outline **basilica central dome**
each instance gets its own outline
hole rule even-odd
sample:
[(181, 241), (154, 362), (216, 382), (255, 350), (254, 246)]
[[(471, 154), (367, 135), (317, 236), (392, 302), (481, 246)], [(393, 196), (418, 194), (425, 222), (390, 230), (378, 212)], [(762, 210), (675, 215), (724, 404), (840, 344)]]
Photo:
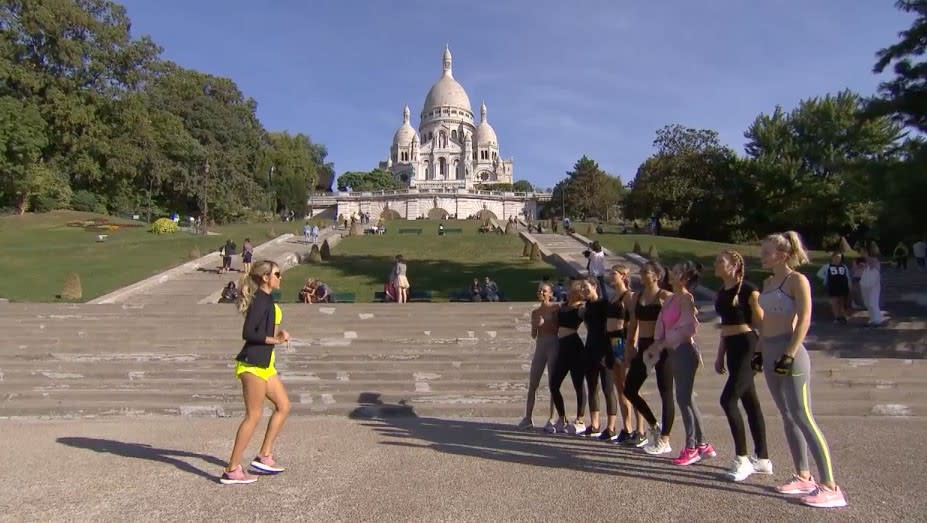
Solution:
[(472, 114), (470, 102), (467, 94), (462, 86), (453, 78), (452, 69), (452, 55), (447, 47), (444, 52), (443, 65), (443, 73), (441, 78), (432, 86), (427, 95), (423, 106), (422, 113), (425, 116), (435, 109), (443, 107), (448, 107), (466, 110), (468, 113)]

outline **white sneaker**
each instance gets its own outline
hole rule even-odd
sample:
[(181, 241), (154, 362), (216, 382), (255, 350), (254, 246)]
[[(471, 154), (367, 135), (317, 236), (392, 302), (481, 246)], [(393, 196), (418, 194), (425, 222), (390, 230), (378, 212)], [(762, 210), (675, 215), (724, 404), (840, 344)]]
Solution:
[(728, 478), (735, 482), (742, 482), (756, 471), (752, 462), (747, 456), (737, 456), (731, 466), (726, 472)]
[(568, 425), (566, 432), (571, 435), (581, 435), (585, 432), (586, 428), (584, 422), (580, 421), (576, 421), (573, 423)]
[(557, 433), (556, 426), (553, 421), (554, 420), (548, 420), (544, 427), (543, 426), (543, 431), (547, 433)]
[(669, 442), (657, 437), (657, 439), (649, 445), (644, 447), (644, 451), (648, 454), (653, 455), (657, 455), (671, 453), (672, 449)]
[(759, 474), (772, 475), (773, 473), (773, 466), (770, 459), (763, 459), (751, 458), (751, 462), (755, 472)]
[[(661, 440), (661, 436), (662, 428), (659, 422), (650, 427), (648, 432), (647, 439), (651, 445), (657, 444), (656, 443)], [(648, 445), (644, 445), (645, 448)]]
[(533, 423), (531, 419), (527, 417), (525, 417), (518, 423), (517, 428), (519, 430), (525, 430), (525, 431), (533, 429)]

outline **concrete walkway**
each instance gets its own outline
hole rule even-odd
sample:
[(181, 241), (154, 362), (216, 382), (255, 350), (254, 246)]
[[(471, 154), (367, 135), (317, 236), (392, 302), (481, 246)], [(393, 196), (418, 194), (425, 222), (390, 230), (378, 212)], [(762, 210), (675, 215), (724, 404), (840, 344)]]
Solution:
[[(218, 252), (212, 252), (200, 258), (173, 268), (90, 301), (89, 304), (125, 304), (140, 305), (151, 304), (216, 303), (223, 289), (230, 281), (234, 281), (241, 277), (242, 259), (240, 253), (232, 257), (232, 272), (219, 274), (218, 270), (221, 266), (221, 258)], [(273, 260), (285, 270), (299, 263), (300, 258), (306, 255), (311, 246), (303, 238), (290, 234), (285, 234), (257, 246), (254, 252), (254, 261), (268, 259)], [(327, 239), (331, 245), (341, 239), (341, 230), (327, 228), (320, 231), (318, 245)]]

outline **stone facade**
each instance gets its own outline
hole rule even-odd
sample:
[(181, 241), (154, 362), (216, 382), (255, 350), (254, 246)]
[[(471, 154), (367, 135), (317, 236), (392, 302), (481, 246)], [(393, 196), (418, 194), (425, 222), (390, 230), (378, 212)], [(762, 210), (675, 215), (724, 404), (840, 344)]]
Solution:
[(417, 132), (410, 123), (411, 110), (406, 106), (403, 111), (403, 123), (395, 133), (386, 166), (398, 179), (412, 188), (416, 187), (434, 189), (470, 189), (480, 183), (513, 183), (513, 161), (501, 157), (496, 133), (488, 121), (488, 109), (485, 103), (481, 103), (479, 124), (475, 124), (468, 95), (461, 85), (454, 79), (452, 71), (452, 57), (448, 48), (444, 50), (442, 75), (429, 91), (424, 102)]
[(540, 203), (549, 199), (549, 194), (519, 193), (460, 189), (455, 191), (441, 190), (423, 190), (412, 189), (405, 191), (388, 191), (372, 193), (352, 193), (340, 194), (337, 198), (337, 214), (347, 216), (354, 214), (369, 213), (372, 219), (378, 219), (382, 216), (389, 216), (407, 219), (430, 218), (464, 219), (480, 215), (504, 220), (512, 217), (532, 220), (537, 218)]

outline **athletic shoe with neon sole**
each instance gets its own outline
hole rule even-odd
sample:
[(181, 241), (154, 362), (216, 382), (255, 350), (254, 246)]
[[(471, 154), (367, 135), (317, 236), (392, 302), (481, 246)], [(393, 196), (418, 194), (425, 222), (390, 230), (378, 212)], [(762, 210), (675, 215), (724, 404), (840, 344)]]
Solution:
[(819, 508), (837, 508), (847, 506), (848, 504), (843, 492), (837, 486), (832, 490), (823, 485), (819, 485), (817, 490), (811, 494), (800, 499), (802, 503), (809, 506)]
[(248, 484), (256, 482), (258, 478), (250, 475), (245, 472), (243, 468), (239, 465), (233, 471), (225, 471), (219, 479), (220, 483), (224, 485), (243, 484)]
[(697, 448), (684, 448), (680, 453), (678, 457), (672, 460), (673, 465), (685, 466), (693, 464), (701, 460), (700, 454)]
[(779, 493), (792, 495), (801, 494), (809, 494), (817, 490), (817, 485), (813, 477), (809, 477), (809, 479), (805, 479), (793, 474), (792, 479), (788, 482), (782, 485), (777, 486), (776, 489)]
[(277, 474), (285, 471), (285, 468), (276, 463), (271, 455), (265, 456), (256, 456), (249, 466), (254, 469), (265, 474)]

